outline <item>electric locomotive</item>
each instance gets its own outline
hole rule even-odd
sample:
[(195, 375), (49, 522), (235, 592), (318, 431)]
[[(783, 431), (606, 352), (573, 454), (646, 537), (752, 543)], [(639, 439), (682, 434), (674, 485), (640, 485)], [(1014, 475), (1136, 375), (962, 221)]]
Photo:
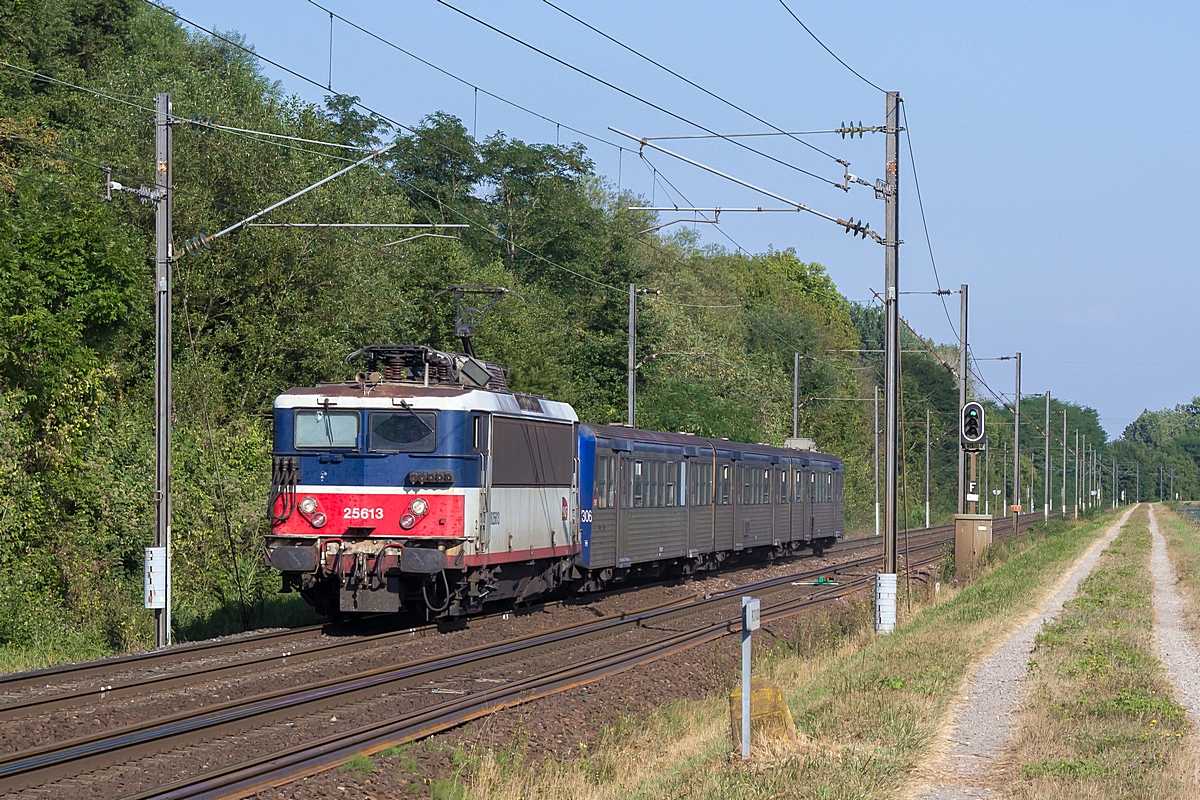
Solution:
[(559, 590), (586, 592), (644, 578), (717, 569), (730, 559), (783, 557), (810, 548), (818, 554), (843, 535), (843, 465), (839, 458), (806, 449), (747, 444), (612, 425), (581, 424), (570, 404), (509, 391), (502, 368), (473, 357), (412, 345), (375, 345), (350, 355), (368, 361), (354, 381), (291, 389), (276, 399), (267, 563), (282, 573), (284, 592), (297, 590), (325, 617), (408, 611), (439, 619), (476, 613), (491, 601), (527, 602)]

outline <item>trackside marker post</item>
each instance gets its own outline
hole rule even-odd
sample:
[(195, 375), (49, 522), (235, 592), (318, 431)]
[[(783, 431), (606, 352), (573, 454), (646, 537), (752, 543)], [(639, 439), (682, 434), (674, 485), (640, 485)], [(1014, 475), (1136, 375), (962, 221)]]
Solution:
[(741, 725), (741, 754), (743, 759), (749, 759), (750, 755), (751, 720), (751, 637), (752, 631), (760, 628), (760, 600), (745, 595), (742, 599), (743, 630), (742, 639), (742, 702)]
[(167, 602), (167, 551), (165, 547), (146, 547), (145, 552), (144, 593), (144, 608), (159, 610), (166, 608)]
[(888, 634), (894, 631), (896, 626), (897, 602), (897, 573), (876, 573), (876, 596), (875, 600), (876, 612), (876, 634)]

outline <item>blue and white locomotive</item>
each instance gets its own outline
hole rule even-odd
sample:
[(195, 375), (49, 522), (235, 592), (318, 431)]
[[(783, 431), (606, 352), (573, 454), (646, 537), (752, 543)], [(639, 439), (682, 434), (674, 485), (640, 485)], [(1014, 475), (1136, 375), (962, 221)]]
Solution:
[(289, 390), (275, 399), (273, 468), (266, 561), (282, 573), (285, 591), (297, 590), (324, 615), (413, 611), (438, 619), (476, 613), (491, 601), (525, 602), (561, 589), (586, 592), (641, 578), (712, 570), (746, 554), (773, 559), (809, 549), (819, 553), (843, 535), (843, 464), (837, 457), (810, 451), (580, 422), (569, 404), (509, 391), (501, 368), (472, 357), (412, 345), (377, 345), (358, 352), (368, 363), (356, 381)]

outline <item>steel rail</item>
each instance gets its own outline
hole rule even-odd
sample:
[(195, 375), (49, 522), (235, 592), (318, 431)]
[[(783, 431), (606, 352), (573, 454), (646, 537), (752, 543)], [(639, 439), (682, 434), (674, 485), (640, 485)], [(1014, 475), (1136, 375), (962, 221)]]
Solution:
[[(164, 649), (67, 664), (0, 676), (0, 695), (71, 681), (98, 678), (135, 669), (151, 668), (201, 657), (215, 657), (263, 646), (279, 645), (318, 637), (330, 630), (330, 624), (321, 624), (230, 639), (207, 640)], [(642, 584), (565, 600), (554, 600), (509, 611), (500, 611), (470, 617), (467, 622), (486, 619), (508, 613), (532, 613), (550, 606), (591, 602), (619, 594), (629, 594), (647, 588), (679, 584), (678, 578), (667, 581)], [(836, 543), (827, 549), (826, 553), (852, 550), (878, 543), (874, 537), (858, 537)], [(93, 688), (54, 696), (58, 698), (73, 697), (83, 701), (103, 690), (99, 685)], [(403, 628), (402, 634), (411, 635), (439, 629), (438, 623)], [(0, 719), (9, 718), (18, 704), (6, 704), (0, 699)], [(104, 692), (105, 700), (122, 696), (118, 686)], [(812, 554), (799, 554), (799, 558), (810, 558)], [(375, 616), (361, 622), (379, 621)]]
[[(148, 669), (201, 657), (211, 657), (315, 638), (331, 630), (327, 624), (236, 639), (206, 641), (174, 648), (54, 667), (0, 677), (0, 694), (12, 694), (20, 690), (51, 685), (46, 680), (54, 680), (59, 683), (96, 679), (94, 684), (50, 695), (9, 702), (0, 701), (0, 721), (44, 714), (97, 701), (107, 702), (251, 672), (274, 665), (284, 666), (355, 651), (447, 628), (445, 623), (431, 623), (293, 651), (288, 650), (234, 662), (138, 678), (121, 683), (108, 683), (110, 676), (136, 669)], [(475, 622), (509, 614), (525, 615), (554, 606), (582, 605), (618, 595), (629, 595), (650, 588), (680, 584), (678, 578), (560, 600), (553, 600), (525, 607), (473, 616), (462, 622)], [(870, 536), (870, 541), (846, 540), (828, 548), (826, 552), (844, 552), (879, 543)], [(361, 622), (369, 624), (380, 620), (373, 617)]]
[[(330, 630), (328, 625), (319, 625), (228, 640), (204, 641), (169, 649), (63, 665), (0, 677), (0, 694), (10, 694), (26, 689), (51, 685), (48, 680), (60, 683), (93, 679), (94, 684), (47, 696), (9, 702), (0, 701), (0, 721), (45, 714), (97, 701), (107, 702), (251, 672), (276, 664), (283, 666), (355, 651), (445, 628), (444, 624), (432, 623), (294, 651), (289, 650), (240, 661), (138, 678), (122, 683), (107, 683), (104, 678), (136, 669), (149, 669), (198, 658), (213, 657), (316, 638)], [(551, 601), (532, 606), (471, 617), (472, 622), (510, 613), (527, 614), (555, 605), (574, 605), (661, 586), (678, 584), (678, 579), (672, 579), (575, 598)], [(825, 551), (839, 553), (879, 545), (877, 537), (868, 536), (840, 541)], [(913, 536), (935, 535), (954, 528), (950, 525), (923, 529)]]
[(343, 705), (367, 699), (414, 682), (425, 682), (467, 667), (478, 668), (520, 656), (529, 657), (544, 650), (561, 648), (564, 642), (583, 637), (606, 635), (666, 616), (694, 612), (710, 604), (731, 600), (746, 592), (759, 591), (785, 585), (797, 579), (814, 578), (877, 561), (874, 555), (839, 564), (767, 579), (709, 595), (677, 599), (635, 612), (624, 612), (502, 642), (482, 645), (397, 668), (385, 667), (179, 713), (161, 718), (0, 756), (0, 791), (13, 791), (155, 753), (201, 738), (224, 735), (290, 718), (334, 705)]
[[(373, 634), (367, 634), (295, 651), (288, 650), (229, 663), (218, 664), (139, 678), (123, 683), (105, 684), (102, 680), (91, 686), (51, 695), (6, 703), (0, 701), (0, 721), (41, 715), (95, 701), (107, 702), (257, 671), (273, 665), (286, 666), (354, 652), (424, 635), (431, 632), (457, 629), (437, 622)], [(499, 610), (471, 617), (470, 621), (482, 621), (506, 615), (524, 616), (557, 605), (576, 605), (573, 598), (546, 602), (510, 610)], [(82, 673), (69, 672), (72, 665), (63, 665), (70, 678), (79, 679), (106, 674), (103, 668), (108, 663), (115, 667), (107, 672), (123, 672), (129, 669), (119, 658), (88, 663), (90, 668)], [(282, 631), (243, 640), (248, 645), (243, 648), (232, 647), (232, 652), (273, 643), (271, 637), (284, 636), (283, 641), (291, 641)], [(148, 659), (156, 666), (161, 662), (153, 659), (172, 656), (171, 661), (182, 660), (171, 650), (140, 654), (135, 658)], [(621, 592), (606, 592), (587, 596), (589, 600), (605, 599), (612, 594), (633, 594), (651, 585), (647, 584), (625, 589)], [(328, 625), (299, 629), (308, 635), (320, 634), (330, 629)], [(360, 621), (364, 625), (379, 623), (382, 617), (374, 616)], [(33, 687), (40, 684), (35, 678), (29, 678)], [(214, 643), (219, 646), (233, 643)]]
[[(415, 711), (389, 720), (293, 747), (283, 751), (127, 797), (123, 800), (215, 800), (219, 798), (240, 798), (333, 768), (360, 754), (370, 754), (392, 746), (420, 739), (515, 705), (588, 684), (729, 635), (742, 629), (739, 616), (701, 625), (610, 654), (601, 655), (510, 684)], [(869, 587), (874, 581), (869, 575), (805, 598), (786, 600), (763, 608), (762, 621), (777, 621)], [(937, 562), (941, 554), (928, 557), (914, 567)], [(924, 550), (942, 544), (938, 542), (922, 546)]]
[(61, 682), (64, 678), (75, 680), (94, 677), (137, 668), (150, 664), (158, 665), (201, 657), (222, 655), (227, 652), (248, 649), (255, 646), (279, 644), (322, 636), (325, 625), (314, 625), (301, 628), (278, 631), (235, 639), (223, 639), (209, 640), (158, 650), (67, 664), (0, 676), (0, 693), (9, 693), (27, 688), (46, 686), (49, 681)]

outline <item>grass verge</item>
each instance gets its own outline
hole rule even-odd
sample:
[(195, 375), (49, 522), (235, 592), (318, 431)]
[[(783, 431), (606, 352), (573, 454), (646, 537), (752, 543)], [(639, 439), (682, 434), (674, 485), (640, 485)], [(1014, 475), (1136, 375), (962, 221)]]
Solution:
[(1165, 504), (1157, 504), (1156, 509), (1160, 530), (1166, 539), (1168, 551), (1176, 573), (1178, 589), (1185, 600), (1193, 618), (1200, 612), (1200, 525), (1170, 508)]
[(1109, 515), (1078, 522), (1052, 521), (1042, 531), (996, 546), (983, 576), (965, 589), (928, 598), (894, 635), (876, 639), (860, 622), (869, 618), (869, 603), (862, 600), (815, 624), (802, 621), (795, 641), (789, 647), (774, 646), (761, 653), (755, 670), (783, 685), (801, 735), (799, 742), (760, 748), (748, 765), (732, 758), (724, 696), (669, 705), (606, 731), (595, 745), (568, 759), (539, 761), (527, 758), (518, 745), (503, 751), (481, 749), (470, 752), (457, 780), (471, 798), (572, 800), (675, 797), (700, 798), (892, 798), (905, 786), (909, 773), (933, 741), (968, 668), (1005, 632), (1036, 607), (1047, 591), (1113, 520)]
[(1102, 554), (1093, 573), (1081, 583), (1077, 596), (1065, 605), (1062, 616), (1039, 633), (1029, 668), (1030, 691), (1017, 714), (1012, 746), (1005, 757), (996, 783), (1008, 796), (1025, 800), (1060, 800), (1064, 798), (1194, 798), (1194, 758), (1186, 737), (1189, 727), (1183, 707), (1171, 699), (1171, 687), (1154, 652), (1150, 560), (1151, 537), (1145, 508), (1136, 512), (1111, 546)]

